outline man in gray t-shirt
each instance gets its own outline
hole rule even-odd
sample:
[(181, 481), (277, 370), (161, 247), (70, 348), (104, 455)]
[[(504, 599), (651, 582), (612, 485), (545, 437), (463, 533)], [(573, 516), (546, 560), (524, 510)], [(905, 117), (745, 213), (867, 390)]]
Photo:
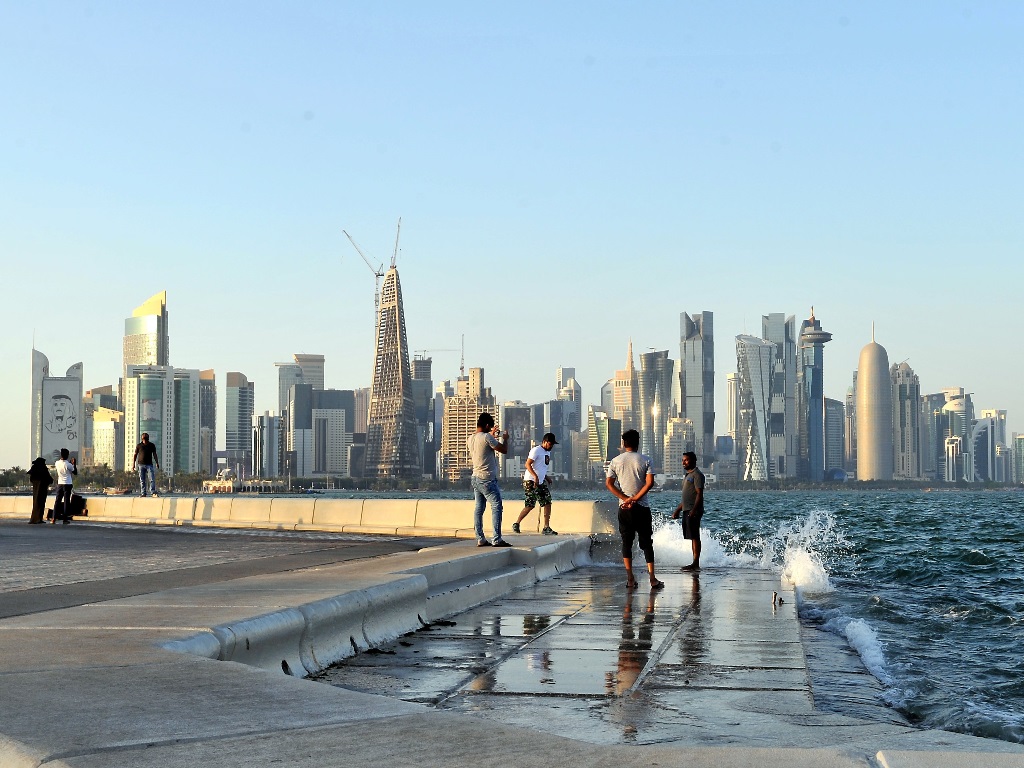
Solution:
[(682, 465), (685, 472), (682, 487), (682, 500), (673, 512), (672, 519), (679, 519), (682, 513), (683, 538), (691, 540), (693, 562), (681, 569), (685, 571), (696, 571), (700, 569), (701, 542), (700, 537), (700, 524), (704, 511), (704, 498), (705, 476), (697, 467), (695, 452), (685, 452), (682, 459)]
[[(472, 465), (471, 487), (473, 488), (475, 501), (474, 518), (475, 532), (478, 546), (510, 547), (511, 545), (501, 537), (502, 499), (498, 479), (498, 470), (496, 453), (507, 454), (509, 442), (508, 432), (501, 433), (502, 440), (498, 440), (499, 431), (495, 426), (493, 418), (489, 413), (482, 413), (478, 419), (476, 432), (468, 438), (467, 445)], [(485, 506), (488, 501), (491, 505), (493, 534), (493, 539), (489, 542), (484, 535), (482, 519)]]
[(622, 436), (622, 452), (609, 463), (606, 480), (606, 488), (619, 499), (618, 523), (622, 546), (622, 556), (627, 575), (627, 588), (634, 589), (637, 585), (632, 569), (633, 540), (638, 538), (640, 549), (644, 554), (652, 590), (661, 589), (665, 585), (655, 577), (652, 520), (651, 510), (647, 505), (646, 495), (654, 485), (654, 472), (650, 458), (638, 452), (639, 444), (639, 433), (635, 430), (627, 430)]

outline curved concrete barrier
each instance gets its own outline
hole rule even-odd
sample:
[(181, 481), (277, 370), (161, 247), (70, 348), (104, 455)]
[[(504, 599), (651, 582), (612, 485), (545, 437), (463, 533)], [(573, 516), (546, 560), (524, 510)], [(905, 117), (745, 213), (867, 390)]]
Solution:
[(514, 550), (514, 559), (532, 568), (538, 581), (545, 580), (560, 573), (567, 572), (591, 563), (590, 555), (591, 541), (587, 538), (576, 538), (554, 541), (548, 544), (523, 550)]
[(301, 675), (303, 668), (300, 649), (300, 643), (305, 627), (305, 617), (296, 607), (282, 610), (225, 625), (214, 626), (211, 630), (220, 643), (220, 660), (237, 662), (271, 671), (283, 671), (288, 674)]

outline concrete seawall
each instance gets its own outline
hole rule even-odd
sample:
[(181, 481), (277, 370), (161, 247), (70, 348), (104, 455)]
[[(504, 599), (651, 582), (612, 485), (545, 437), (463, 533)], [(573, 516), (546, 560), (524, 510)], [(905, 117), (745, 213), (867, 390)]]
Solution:
[[(198, 496), (171, 496), (157, 497), (85, 495), (89, 521), (299, 531), (328, 531), (349, 533), (473, 538), (473, 501), (409, 498), (387, 499), (343, 499), (315, 496), (305, 498), (215, 494)], [(615, 529), (615, 506), (609, 502), (557, 501), (553, 520), (561, 534), (612, 533)], [(0, 517), (22, 517), (27, 521), (31, 511), (31, 498), (27, 496), (0, 495)], [(540, 515), (536, 511), (523, 522), (523, 533), (540, 533)], [(490, 509), (484, 514), (485, 532), (490, 535)], [(507, 508), (505, 525), (510, 533), (511, 525)], [(52, 508), (53, 497), (47, 503)]]

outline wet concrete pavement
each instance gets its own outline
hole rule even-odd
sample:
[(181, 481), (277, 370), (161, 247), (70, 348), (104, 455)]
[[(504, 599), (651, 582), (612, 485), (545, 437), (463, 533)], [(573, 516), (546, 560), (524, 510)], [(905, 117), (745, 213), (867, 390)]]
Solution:
[(626, 590), (621, 568), (594, 567), (563, 574), (414, 633), (376, 651), (349, 659), (320, 675), (318, 680), (359, 691), (372, 692), (598, 744), (742, 744), (746, 746), (805, 746), (821, 736), (819, 725), (841, 726), (839, 742), (859, 739), (879, 727), (907, 727), (900, 717), (881, 703), (878, 684), (839, 642), (817, 637), (814, 647), (822, 668), (822, 696), (830, 706), (825, 711), (815, 707), (815, 686), (803, 645), (792, 591), (782, 591), (781, 604), (773, 602), (773, 593), (782, 589), (776, 574), (752, 569), (707, 569), (700, 573), (661, 574), (666, 590)]

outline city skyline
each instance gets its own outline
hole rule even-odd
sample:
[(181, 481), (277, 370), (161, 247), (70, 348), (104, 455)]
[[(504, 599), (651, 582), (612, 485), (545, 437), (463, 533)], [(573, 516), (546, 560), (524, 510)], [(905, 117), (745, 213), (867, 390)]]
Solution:
[[(1024, 431), (1023, 365), (1006, 343), (1017, 335), (1024, 235), (1016, 210), (1024, 167), (1018, 148), (1024, 78), (1016, 54), (1024, 9), (1014, 4), (862, 6), (645, 6), (623, 14), (611, 6), (524, 4), (514, 14), (460, 3), (439, 9), (400, 3), (381, 8), (319, 3), (262, 17), (235, 5), (68, 9), (43, 3), (0, 9), (0, 61), (9, 97), (0, 118), (0, 261), (16, 290), (1, 306), (0, 466), (28, 466), (30, 348), (40, 349), (59, 370), (82, 360), (85, 389), (118, 383), (124, 320), (148, 296), (168, 291), (171, 366), (243, 374), (255, 384), (256, 413), (277, 409), (277, 362), (302, 352), (326, 355), (327, 386), (350, 389), (369, 385), (373, 358), (374, 278), (341, 233), (351, 231), (376, 265), (392, 253), (394, 222), (402, 215), (401, 265), (411, 352), (466, 348), (466, 365), (484, 367), (497, 400), (548, 401), (555, 369), (573, 366), (587, 406), (621, 363), (627, 345), (679, 354), (679, 313), (715, 313), (716, 433), (725, 433), (726, 375), (736, 370), (734, 337), (759, 333), (762, 315), (779, 312), (805, 319), (812, 306), (833, 339), (824, 350), (824, 395), (842, 401), (872, 326), (894, 364), (908, 359), (925, 393), (964, 386), (979, 407), (1008, 410), (1007, 433)], [(434, 353), (434, 381), (457, 377), (459, 352)]]

